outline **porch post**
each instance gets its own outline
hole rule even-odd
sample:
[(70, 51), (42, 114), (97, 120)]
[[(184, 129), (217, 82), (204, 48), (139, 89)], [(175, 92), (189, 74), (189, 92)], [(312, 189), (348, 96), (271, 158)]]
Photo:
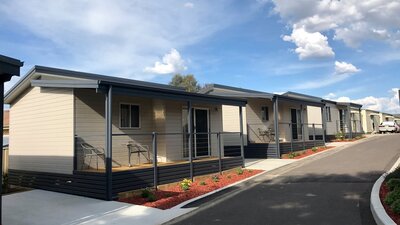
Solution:
[[(291, 121), (289, 124), (289, 131), (291, 135), (291, 152), (295, 151), (294, 150), (293, 143), (293, 124)], [(297, 125), (296, 126), (297, 128)]]
[(152, 134), (152, 140), (153, 158), (153, 174), (154, 172), (153, 181), (154, 187), (157, 191), (158, 181), (158, 171), (157, 152), (157, 134), (158, 133), (154, 132)]
[(241, 151), (242, 163), (242, 167), (245, 167), (245, 163), (244, 150), (244, 144), (243, 127), (243, 117), (242, 106), (239, 106), (239, 114), (240, 130), (240, 145)]
[(105, 143), (106, 149), (105, 153), (106, 161), (106, 166), (105, 164), (106, 170), (106, 200), (112, 201), (112, 87), (110, 84), (108, 91), (108, 92), (105, 97), (105, 109), (106, 131), (106, 138)]
[(301, 111), (301, 122), (302, 136), (303, 146), (303, 150), (305, 150), (305, 136), (304, 121), (304, 115), (303, 106), (301, 103), (300, 107)]
[(322, 108), (321, 106), (322, 120), (322, 133), (324, 145), (326, 144), (326, 115), (325, 110), (327, 109), (323, 106)]
[(275, 136), (275, 140), (277, 157), (280, 158), (281, 158), (280, 150), (279, 137), (279, 111), (278, 107), (279, 105), (278, 100), (278, 96), (275, 96), (275, 98), (273, 100), (274, 119)]
[(360, 130), (361, 133), (365, 133), (364, 132), (362, 124), (362, 119), (361, 108), (359, 108), (359, 116)]
[(347, 107), (348, 125), (349, 123), (348, 127), (349, 133), (349, 138), (352, 139), (353, 137), (351, 119), (351, 109), (349, 104)]
[(192, 103), (193, 102), (189, 101), (187, 103), (188, 112), (187, 116), (189, 117), (187, 118), (188, 124), (188, 153), (190, 168), (190, 178), (193, 182), (193, 157), (192, 153), (193, 141), (193, 135), (192, 131), (193, 131), (192, 125), (193, 125), (192, 107)]
[(316, 147), (316, 134), (315, 129), (315, 125), (313, 122), (312, 126), (313, 130), (313, 137), (314, 147)]
[(221, 134), (219, 131), (217, 134), (218, 151), (219, 167), (219, 173), (222, 174), (222, 160), (221, 145)]

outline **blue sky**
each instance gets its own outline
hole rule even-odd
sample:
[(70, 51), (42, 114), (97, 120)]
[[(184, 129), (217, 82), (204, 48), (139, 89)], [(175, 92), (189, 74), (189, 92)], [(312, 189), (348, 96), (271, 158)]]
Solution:
[[(354, 0), (341, 1), (331, 0), (312, 1), (308, 0), (196, 1), (130, 1), (126, 0), (110, 1), (50, 1), (16, 1), (3, 2), (0, 6), (0, 27), (0, 44), (1, 54), (18, 58), (26, 62), (22, 72), (28, 71), (34, 64), (164, 83), (168, 82), (174, 73), (194, 74), (200, 83), (216, 83), (276, 93), (294, 91), (342, 101), (352, 101), (364, 104), (366, 108), (400, 113), (396, 91), (400, 84), (400, 63), (400, 1), (388, 0), (360, 1)], [(6, 88), (16, 82), (15, 78)]]

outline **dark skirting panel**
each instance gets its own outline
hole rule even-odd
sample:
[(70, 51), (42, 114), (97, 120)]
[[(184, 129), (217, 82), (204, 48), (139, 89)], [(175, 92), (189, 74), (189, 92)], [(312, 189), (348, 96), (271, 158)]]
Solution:
[[(101, 199), (105, 199), (106, 195), (106, 177), (104, 173), (96, 172), (90, 172), (76, 171), (72, 174), (66, 174), (26, 171), (9, 169), (9, 184), (26, 187), (77, 195)], [(113, 199), (117, 198), (118, 193), (133, 190), (154, 186), (153, 180), (154, 168), (146, 168), (144, 169), (132, 170), (113, 172), (112, 178), (113, 182)], [(188, 163), (161, 166), (158, 169), (158, 180), (159, 184), (165, 184), (175, 182), (190, 177)], [(194, 175), (196, 176), (219, 172), (219, 164), (217, 159), (214, 160), (209, 160), (194, 162)], [(222, 169), (226, 170), (241, 166), (242, 162), (241, 157), (232, 157), (222, 159)]]

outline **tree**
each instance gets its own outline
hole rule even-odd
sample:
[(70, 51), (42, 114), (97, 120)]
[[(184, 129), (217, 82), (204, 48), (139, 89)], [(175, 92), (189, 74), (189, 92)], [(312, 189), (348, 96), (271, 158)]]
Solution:
[(185, 75), (177, 74), (176, 73), (169, 83), (169, 85), (173, 85), (171, 86), (186, 88), (184, 89), (188, 92), (196, 92), (201, 88), (194, 76), (195, 75), (189, 74)]

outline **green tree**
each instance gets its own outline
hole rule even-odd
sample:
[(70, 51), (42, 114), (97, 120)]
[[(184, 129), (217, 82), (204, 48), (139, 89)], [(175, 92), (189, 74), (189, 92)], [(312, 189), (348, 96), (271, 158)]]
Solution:
[(188, 92), (196, 92), (201, 88), (193, 74), (182, 75), (180, 74), (176, 74), (171, 80), (169, 83), (169, 85), (173, 85), (171, 86), (186, 88), (184, 89)]

